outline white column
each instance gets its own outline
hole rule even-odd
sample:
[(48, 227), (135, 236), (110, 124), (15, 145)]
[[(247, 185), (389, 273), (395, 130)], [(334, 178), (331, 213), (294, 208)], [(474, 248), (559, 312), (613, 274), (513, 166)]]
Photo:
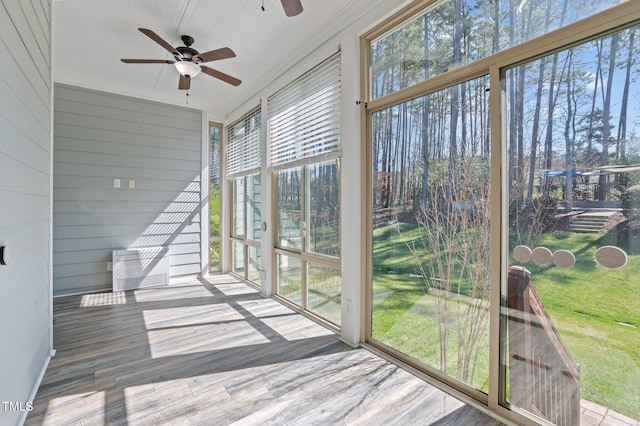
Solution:
[(362, 337), (361, 333), (364, 308), (362, 293), (362, 254), (361, 243), (365, 233), (363, 227), (361, 199), (362, 190), (360, 108), (355, 102), (360, 97), (359, 46), (359, 37), (352, 35), (342, 41), (341, 50), (342, 97), (341, 110), (342, 115), (341, 130), (342, 155), (341, 166), (341, 260), (342, 286), (341, 301), (342, 305), (341, 336), (344, 341), (354, 345), (358, 344)]
[(270, 156), (270, 144), (268, 122), (268, 107), (267, 98), (263, 96), (261, 100), (262, 109), (261, 132), (261, 181), (262, 191), (261, 195), (262, 217), (261, 254), (262, 258), (261, 285), (261, 293), (266, 297), (271, 297), (275, 292), (275, 256), (273, 250), (277, 224), (277, 217), (276, 206), (273, 200), (273, 194), (275, 190), (272, 178)]
[(210, 134), (208, 116), (207, 111), (202, 111), (202, 129), (201, 160), (200, 193), (200, 253), (201, 275), (207, 275), (209, 272), (209, 215), (209, 197), (210, 163)]

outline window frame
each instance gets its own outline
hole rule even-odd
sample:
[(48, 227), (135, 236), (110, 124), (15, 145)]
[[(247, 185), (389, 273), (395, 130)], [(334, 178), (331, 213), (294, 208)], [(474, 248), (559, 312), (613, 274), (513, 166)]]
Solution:
[[(523, 424), (539, 424), (528, 417), (499, 403), (500, 382), (505, 373), (500, 365), (501, 353), (501, 329), (503, 325), (500, 318), (501, 300), (507, 282), (506, 268), (508, 257), (508, 194), (506, 176), (500, 171), (507, 170), (507, 128), (501, 117), (506, 115), (505, 89), (504, 85), (506, 69), (551, 53), (640, 23), (640, 9), (631, 2), (619, 4), (594, 15), (486, 57), (377, 98), (371, 100), (370, 85), (370, 47), (372, 41), (394, 29), (435, 3), (426, 0), (417, 2), (398, 12), (382, 23), (360, 37), (360, 62), (362, 77), (360, 84), (362, 133), (361, 137), (363, 194), (362, 206), (365, 241), (362, 254), (364, 283), (362, 291), (363, 333), (361, 339), (363, 345), (390, 359), (400, 362), (420, 377), (446, 390), (467, 403), (485, 411), (489, 411), (509, 420)], [(491, 195), (490, 221), (491, 225), (490, 242), (491, 252), (490, 268), (491, 272), (489, 341), (490, 345), (489, 372), (489, 391), (487, 395), (471, 392), (443, 374), (428, 372), (410, 358), (396, 351), (391, 351), (372, 340), (372, 241), (373, 219), (371, 198), (372, 188), (372, 116), (376, 112), (478, 77), (488, 74), (491, 92), (498, 95), (490, 97), (490, 191)]]
[[(226, 209), (228, 216), (229, 264), (230, 272), (249, 282), (258, 285), (259, 283), (250, 280), (250, 247), (257, 250), (261, 250), (262, 234), (259, 239), (247, 239), (248, 213), (247, 205), (249, 201), (247, 197), (248, 187), (248, 179), (258, 176), (261, 186), (263, 185), (261, 176), (262, 162), (260, 147), (262, 139), (262, 110), (259, 106), (252, 109), (226, 128), (226, 158), (225, 183), (229, 195), (229, 204)], [(242, 235), (235, 233), (235, 218), (234, 211), (236, 199), (235, 183), (239, 179), (243, 179), (243, 212)], [(258, 116), (259, 122), (254, 124), (258, 135), (247, 135), (234, 147), (233, 131), (237, 126), (248, 126), (251, 120), (255, 120)], [(249, 157), (252, 161), (247, 165), (237, 168), (229, 166), (230, 156), (237, 155), (238, 151), (245, 152), (254, 149)], [(235, 245), (242, 244), (243, 269), (240, 273), (234, 270), (236, 257)], [(262, 267), (258, 267), (259, 276), (261, 280)]]
[[(306, 239), (302, 240), (299, 248), (292, 248), (281, 246), (278, 242), (279, 227), (277, 220), (274, 228), (274, 232), (276, 236), (273, 249), (276, 275), (275, 290), (276, 296), (290, 303), (306, 312), (309, 312), (322, 322), (331, 328), (339, 329), (340, 324), (336, 324), (325, 318), (319, 316), (312, 311), (308, 311), (308, 269), (310, 264), (332, 269), (341, 274), (341, 256), (336, 257), (312, 252), (307, 250), (307, 243)], [(301, 301), (300, 305), (283, 295), (279, 291), (278, 260), (279, 256), (286, 256), (301, 262)], [(292, 166), (291, 169), (298, 168), (300, 172), (300, 193), (302, 216), (302, 220), (308, 223), (308, 193), (307, 195), (308, 166), (323, 163), (327, 161), (318, 161), (318, 163), (313, 162), (307, 165)], [(274, 171), (274, 187), (278, 192), (278, 171)], [(338, 250), (340, 253), (341, 220), (338, 226)], [(274, 194), (276, 214), (278, 205), (277, 198), (277, 194)], [(340, 188), (341, 173), (338, 174), (338, 188)]]
[[(224, 133), (224, 127), (222, 123), (210, 121), (208, 123), (209, 137), (208, 144), (208, 165), (209, 171), (208, 188), (208, 193), (211, 194), (211, 182), (213, 151), (212, 152), (211, 132), (213, 128), (217, 128), (220, 133), (220, 137), (218, 149), (218, 170), (219, 202), (218, 209), (219, 231), (218, 235), (213, 235), (209, 226), (208, 234), (209, 244), (207, 245), (208, 249), (207, 257), (208, 261), (208, 269), (209, 273), (218, 273), (222, 271), (223, 260), (222, 251), (223, 241), (222, 230), (223, 209), (222, 200), (222, 191), (224, 184), (224, 179), (223, 172), (224, 168), (223, 155)], [(219, 250), (218, 269), (211, 269), (211, 242), (216, 242), (219, 246)], [(210, 220), (212, 212), (210, 203), (208, 203), (208, 215)]]
[[(314, 165), (336, 160), (338, 171), (338, 190), (341, 191), (340, 159), (341, 155), (341, 107), (342, 93), (341, 52), (339, 50), (291, 82), (268, 98), (268, 128), (271, 154), (270, 159), (274, 189), (272, 195), (274, 224), (273, 228), (274, 242), (272, 247), (275, 283), (274, 288), (276, 297), (312, 316), (329, 327), (338, 330), (341, 326), (308, 310), (308, 286), (307, 280), (309, 264), (332, 269), (342, 275), (341, 258), (316, 253), (308, 251), (306, 240), (301, 238), (300, 248), (291, 248), (282, 246), (279, 241), (278, 192), (279, 172), (299, 168), (300, 180), (301, 220), (308, 224), (309, 196), (307, 192), (308, 168)], [(285, 96), (287, 107), (295, 109), (296, 102), (304, 101), (305, 96), (299, 97), (297, 92), (306, 92), (305, 82), (313, 78), (319, 71), (326, 77), (327, 70), (338, 72), (330, 75), (329, 79), (320, 82), (330, 84), (331, 98), (336, 103), (330, 106), (334, 113), (320, 116), (320, 120), (333, 119), (330, 143), (315, 152), (303, 149), (308, 140), (302, 135), (293, 145), (290, 140), (286, 141), (286, 148), (298, 144), (299, 154), (283, 159), (274, 154), (278, 149), (278, 140), (273, 134), (272, 112), (282, 107), (278, 96)], [(284, 255), (301, 262), (301, 305), (294, 302), (279, 294), (279, 268), (278, 259)], [(304, 123), (315, 122), (313, 111), (304, 114)], [(340, 252), (341, 216), (338, 225), (338, 252)], [(322, 91), (322, 85), (314, 81), (314, 94)], [(297, 122), (294, 121), (287, 126), (295, 127)], [(339, 207), (340, 216), (343, 210)]]

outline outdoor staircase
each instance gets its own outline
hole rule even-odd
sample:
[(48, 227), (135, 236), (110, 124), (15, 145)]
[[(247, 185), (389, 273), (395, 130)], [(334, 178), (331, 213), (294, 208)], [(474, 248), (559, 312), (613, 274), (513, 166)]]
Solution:
[(569, 226), (569, 230), (573, 232), (588, 233), (598, 233), (608, 221), (611, 214), (606, 212), (598, 213), (600, 212), (585, 212), (574, 217), (573, 220)]

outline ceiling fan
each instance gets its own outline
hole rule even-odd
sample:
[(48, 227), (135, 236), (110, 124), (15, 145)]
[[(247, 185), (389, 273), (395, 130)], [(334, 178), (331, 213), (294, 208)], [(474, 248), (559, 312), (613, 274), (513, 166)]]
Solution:
[(187, 35), (181, 36), (184, 46), (174, 47), (164, 40), (150, 29), (143, 28), (139, 28), (140, 31), (172, 54), (175, 60), (137, 59), (120, 59), (125, 63), (149, 63), (172, 64), (176, 67), (180, 75), (178, 89), (187, 91), (190, 87), (191, 79), (201, 72), (221, 80), (232, 85), (237, 86), (241, 84), (241, 80), (217, 70), (201, 64), (208, 62), (235, 57), (236, 55), (230, 48), (226, 47), (201, 53), (190, 47), (194, 43), (194, 39)]

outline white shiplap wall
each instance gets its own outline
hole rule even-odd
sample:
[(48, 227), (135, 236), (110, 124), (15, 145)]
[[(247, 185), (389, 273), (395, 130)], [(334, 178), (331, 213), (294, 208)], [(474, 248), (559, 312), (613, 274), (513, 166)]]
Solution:
[(0, 401), (19, 403), (23, 405), (7, 409), (4, 403), (0, 408), (0, 424), (20, 424), (27, 413), (14, 408), (23, 408), (34, 394), (51, 352), (51, 279), (50, 274), (51, 128), (51, 5), (49, 0), (0, 0), (0, 107), (0, 246), (6, 246), (10, 256), (6, 265), (0, 265), (0, 395)]
[[(65, 85), (55, 84), (54, 95), (53, 264), (54, 296), (111, 289), (112, 274), (107, 267), (113, 250), (149, 246), (170, 246), (170, 275), (174, 277), (200, 274), (200, 225), (202, 141), (202, 111)], [(114, 188), (114, 179), (120, 179), (121, 188)], [(133, 181), (134, 188), (129, 188), (129, 181)]]

